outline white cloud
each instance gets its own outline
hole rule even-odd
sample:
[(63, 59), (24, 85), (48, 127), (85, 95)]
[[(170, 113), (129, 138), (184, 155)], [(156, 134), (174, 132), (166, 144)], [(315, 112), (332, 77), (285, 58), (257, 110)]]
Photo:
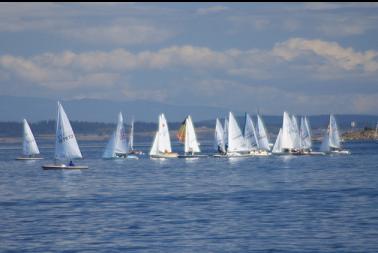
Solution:
[(315, 55), (320, 57), (326, 61), (326, 63), (348, 71), (355, 70), (362, 66), (364, 72), (376, 72), (378, 69), (378, 60), (377, 62), (378, 51), (370, 50), (363, 52), (357, 52), (352, 48), (347, 48), (341, 47), (338, 43), (319, 40), (308, 40), (301, 38), (293, 38), (281, 43), (277, 43), (273, 49), (273, 53), (289, 62), (299, 57), (305, 57), (311, 60), (311, 57)]
[(223, 12), (227, 10), (229, 10), (229, 8), (224, 6), (211, 6), (213, 7), (201, 8), (197, 9), (196, 13), (202, 15), (212, 14), (217, 13)]

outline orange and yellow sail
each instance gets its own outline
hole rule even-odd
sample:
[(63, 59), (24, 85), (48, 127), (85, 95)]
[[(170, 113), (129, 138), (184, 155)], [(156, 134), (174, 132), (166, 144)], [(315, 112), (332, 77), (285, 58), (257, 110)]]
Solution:
[(176, 135), (179, 141), (183, 143), (185, 142), (186, 126), (186, 118), (182, 123)]

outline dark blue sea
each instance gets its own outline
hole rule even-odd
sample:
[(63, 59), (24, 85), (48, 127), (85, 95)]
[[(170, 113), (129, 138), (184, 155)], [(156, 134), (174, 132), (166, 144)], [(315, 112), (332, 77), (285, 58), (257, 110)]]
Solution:
[[(50, 162), (54, 152), (52, 143), (41, 143), (40, 150), (46, 160), (23, 162), (14, 160), (21, 152), (20, 146), (0, 144), (0, 252), (205, 252), (378, 252), (378, 142), (348, 142), (343, 145), (352, 151), (352, 155), (314, 156), (277, 156), (236, 159), (224, 159), (206, 158), (195, 160), (178, 159), (161, 161), (151, 160), (146, 156), (138, 160), (101, 160), (105, 142), (79, 142), (84, 159), (76, 163), (88, 165), (90, 169), (82, 171), (43, 171), (41, 165)], [(212, 153), (211, 146), (201, 145), (205, 153)], [(137, 147), (146, 151), (150, 147), (146, 146)], [(182, 147), (173, 146), (177, 150)]]

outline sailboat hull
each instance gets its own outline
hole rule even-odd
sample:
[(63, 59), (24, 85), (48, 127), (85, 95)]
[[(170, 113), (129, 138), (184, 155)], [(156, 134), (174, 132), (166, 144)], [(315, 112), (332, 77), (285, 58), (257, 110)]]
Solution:
[(176, 153), (166, 153), (162, 154), (150, 155), (150, 158), (159, 158), (157, 159), (164, 158), (178, 158), (178, 154)]
[(17, 160), (21, 161), (24, 160), (42, 160), (45, 158), (39, 157), (19, 157), (14, 160)]
[(199, 155), (195, 154), (193, 155), (178, 155), (178, 158), (200, 158), (209, 157), (206, 155)]
[(63, 164), (46, 164), (48, 165), (44, 165), (41, 167), (45, 170), (53, 170), (66, 169), (71, 170), (84, 169), (88, 169), (88, 166), (81, 165), (79, 166), (71, 166)]

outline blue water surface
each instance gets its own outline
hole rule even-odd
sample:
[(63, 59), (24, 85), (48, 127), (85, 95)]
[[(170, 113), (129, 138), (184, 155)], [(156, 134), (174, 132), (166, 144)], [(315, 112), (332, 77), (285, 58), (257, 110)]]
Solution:
[[(316, 156), (277, 156), (236, 159), (203, 158), (196, 160), (175, 159), (162, 161), (149, 159), (145, 156), (138, 160), (102, 160), (101, 156), (105, 142), (80, 142), (84, 159), (76, 163), (88, 165), (90, 169), (81, 171), (43, 171), (41, 165), (52, 162), (53, 148), (51, 143), (40, 145), (41, 154), (47, 159), (40, 161), (14, 161), (21, 151), (18, 145), (0, 144), (0, 252), (252, 252), (378, 252), (378, 142), (349, 142), (344, 145), (351, 150), (352, 155)], [(212, 153), (211, 145), (201, 145), (205, 153)], [(139, 147), (148, 151), (148, 145)]]

